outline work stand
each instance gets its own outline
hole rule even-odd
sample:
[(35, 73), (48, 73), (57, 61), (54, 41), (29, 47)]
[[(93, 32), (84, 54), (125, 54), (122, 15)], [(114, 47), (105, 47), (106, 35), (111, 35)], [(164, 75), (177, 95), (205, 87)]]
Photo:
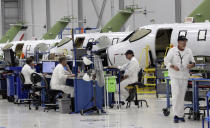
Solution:
[(90, 101), (85, 107), (87, 106), (92, 102), (93, 102), (93, 106), (90, 108), (86, 109), (82, 109), (80, 112), (81, 115), (84, 115), (86, 113), (97, 112), (97, 114), (101, 114), (102, 112), (102, 110), (101, 109), (97, 107), (96, 102), (96, 86), (95, 82), (97, 82), (93, 80), (93, 84), (92, 82), (93, 88), (93, 96)]

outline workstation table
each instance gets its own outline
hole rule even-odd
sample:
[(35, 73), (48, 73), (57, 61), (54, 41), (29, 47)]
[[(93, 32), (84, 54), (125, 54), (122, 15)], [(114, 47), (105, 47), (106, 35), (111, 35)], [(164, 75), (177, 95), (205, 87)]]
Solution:
[(7, 73), (6, 75), (7, 83), (7, 92), (8, 100), (11, 101), (15, 100), (15, 102), (18, 102), (19, 99), (24, 99), (28, 98), (28, 93), (27, 91), (23, 91), (21, 88), (21, 83), (19, 75), (22, 69), (22, 67), (6, 67), (5, 70), (7, 71), (11, 71), (11, 73)]
[[(205, 88), (210, 88), (210, 79), (200, 78), (190, 78), (189, 81), (192, 81), (192, 85), (193, 99), (192, 105), (193, 111), (193, 118), (194, 120), (198, 120), (200, 119), (200, 115), (199, 100), (198, 102), (199, 98), (199, 89), (200, 87)], [(169, 83), (170, 79), (168, 76), (166, 79), (167, 85), (166, 83), (167, 87), (166, 95), (167, 97), (167, 107), (163, 109), (163, 112), (165, 116), (168, 116), (170, 113), (170, 106), (171, 108), (170, 100), (171, 88)]]
[[(79, 113), (82, 109), (87, 109), (93, 107), (94, 103), (93, 102), (93, 98), (97, 99), (96, 100), (96, 106), (100, 109), (102, 109), (103, 105), (104, 98), (103, 87), (101, 87), (96, 83), (96, 97), (92, 97), (94, 96), (94, 92), (93, 87), (91, 82), (94, 82), (92, 81), (84, 81), (81, 77), (75, 78), (76, 77), (72, 77), (67, 79), (66, 84), (68, 86), (73, 86), (74, 88), (74, 101), (75, 113)], [(46, 76), (48, 83), (49, 84), (50, 84), (51, 76), (47, 75), (49, 76)], [(42, 92), (42, 101), (44, 104), (45, 98), (45, 96)], [(42, 81), (42, 86), (45, 86), (43, 82)]]

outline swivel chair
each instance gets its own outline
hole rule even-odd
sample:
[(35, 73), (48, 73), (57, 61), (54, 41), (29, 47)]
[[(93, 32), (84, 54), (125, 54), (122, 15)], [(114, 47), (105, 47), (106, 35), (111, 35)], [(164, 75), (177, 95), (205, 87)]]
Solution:
[(43, 104), (45, 104), (44, 111), (44, 113), (47, 109), (47, 111), (51, 109), (54, 109), (56, 112), (57, 108), (58, 110), (59, 108), (58, 104), (56, 104), (58, 98), (59, 98), (61, 97), (57, 97), (59, 93), (60, 94), (64, 92), (60, 90), (51, 89), (49, 84), (48, 83), (47, 79), (44, 77), (43, 76), (43, 81), (45, 85), (46, 95), (47, 98), (46, 99), (47, 101)]
[(142, 105), (143, 101), (146, 105), (146, 107), (149, 107), (147, 101), (144, 99), (139, 100), (138, 98), (137, 91), (137, 86), (138, 88), (142, 88), (145, 86), (141, 83), (143, 72), (141, 68), (138, 74), (138, 82), (133, 83), (128, 85), (127, 87), (132, 89), (129, 89), (129, 95), (127, 99), (126, 98), (127, 103), (126, 108), (130, 108), (131, 101), (132, 102), (134, 102), (137, 107), (138, 105), (138, 109), (140, 107), (139, 104), (140, 102), (141, 106), (142, 108)]
[[(41, 104), (41, 92), (44, 87), (42, 86), (38, 86), (37, 84), (42, 81), (42, 77), (37, 73), (32, 73), (30, 78), (32, 83), (32, 90), (31, 88), (32, 92), (33, 93), (31, 93), (33, 105), (35, 105), (36, 110), (38, 110), (38, 108)], [(37, 95), (36, 92), (40, 92), (40, 95)]]
[(28, 104), (29, 106), (28, 105), (29, 109), (30, 111), (31, 109), (31, 105), (30, 107), (31, 103), (32, 99), (31, 100), (31, 95), (30, 91), (32, 88), (32, 84), (23, 84), (25, 83), (25, 79), (23, 74), (21, 73), (19, 74), (21, 85), (21, 90), (23, 91), (27, 91), (28, 93), (28, 98), (26, 99), (22, 99), (20, 100), (20, 104)]

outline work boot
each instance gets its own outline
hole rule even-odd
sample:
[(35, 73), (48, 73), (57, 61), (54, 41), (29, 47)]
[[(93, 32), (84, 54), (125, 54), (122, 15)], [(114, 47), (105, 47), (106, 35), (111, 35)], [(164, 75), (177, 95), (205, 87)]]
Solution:
[(179, 119), (178, 116), (175, 115), (174, 118), (174, 123), (179, 123)]
[(184, 117), (180, 117), (182, 118), (178, 117), (181, 122), (185, 122), (185, 121)]

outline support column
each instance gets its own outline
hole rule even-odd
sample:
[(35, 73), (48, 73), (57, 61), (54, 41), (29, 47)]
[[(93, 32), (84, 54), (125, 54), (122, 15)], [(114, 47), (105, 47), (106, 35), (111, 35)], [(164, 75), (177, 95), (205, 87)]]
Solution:
[(175, 0), (175, 22), (177, 23), (181, 23), (182, 19), (181, 18), (181, 0)]
[(2, 1), (0, 1), (0, 18), (1, 20), (2, 19), (1, 21), (0, 19), (0, 33), (0, 37), (2, 37), (3, 27), (2, 28), (3, 25), (2, 24), (3, 22), (2, 9), (3, 9), (2, 5)]
[(31, 0), (31, 10), (32, 24), (32, 37), (35, 37), (35, 25), (34, 12), (34, 0)]
[(50, 6), (50, 0), (46, 0), (46, 30), (48, 31), (51, 27), (51, 19)]
[(111, 6), (111, 15), (113, 18), (114, 14), (114, 0), (110, 0)]
[(83, 24), (83, 0), (78, 0), (78, 27), (83, 28), (84, 27)]
[(123, 10), (124, 8), (124, 0), (119, 0), (119, 10)]
[(1, 15), (2, 21), (1, 19), (2, 25), (1, 23), (2, 27), (1, 31), (2, 35), (3, 35), (5, 31), (5, 26), (4, 28), (5, 24), (5, 4), (4, 0), (2, 0), (1, 3)]
[(18, 20), (21, 22), (23, 22), (23, 6), (24, 0), (18, 0), (18, 11), (19, 15), (18, 16)]
[[(123, 10), (124, 8), (124, 0), (119, 0), (119, 10)], [(119, 30), (121, 31), (125, 31), (125, 26), (123, 24), (123, 27)]]

